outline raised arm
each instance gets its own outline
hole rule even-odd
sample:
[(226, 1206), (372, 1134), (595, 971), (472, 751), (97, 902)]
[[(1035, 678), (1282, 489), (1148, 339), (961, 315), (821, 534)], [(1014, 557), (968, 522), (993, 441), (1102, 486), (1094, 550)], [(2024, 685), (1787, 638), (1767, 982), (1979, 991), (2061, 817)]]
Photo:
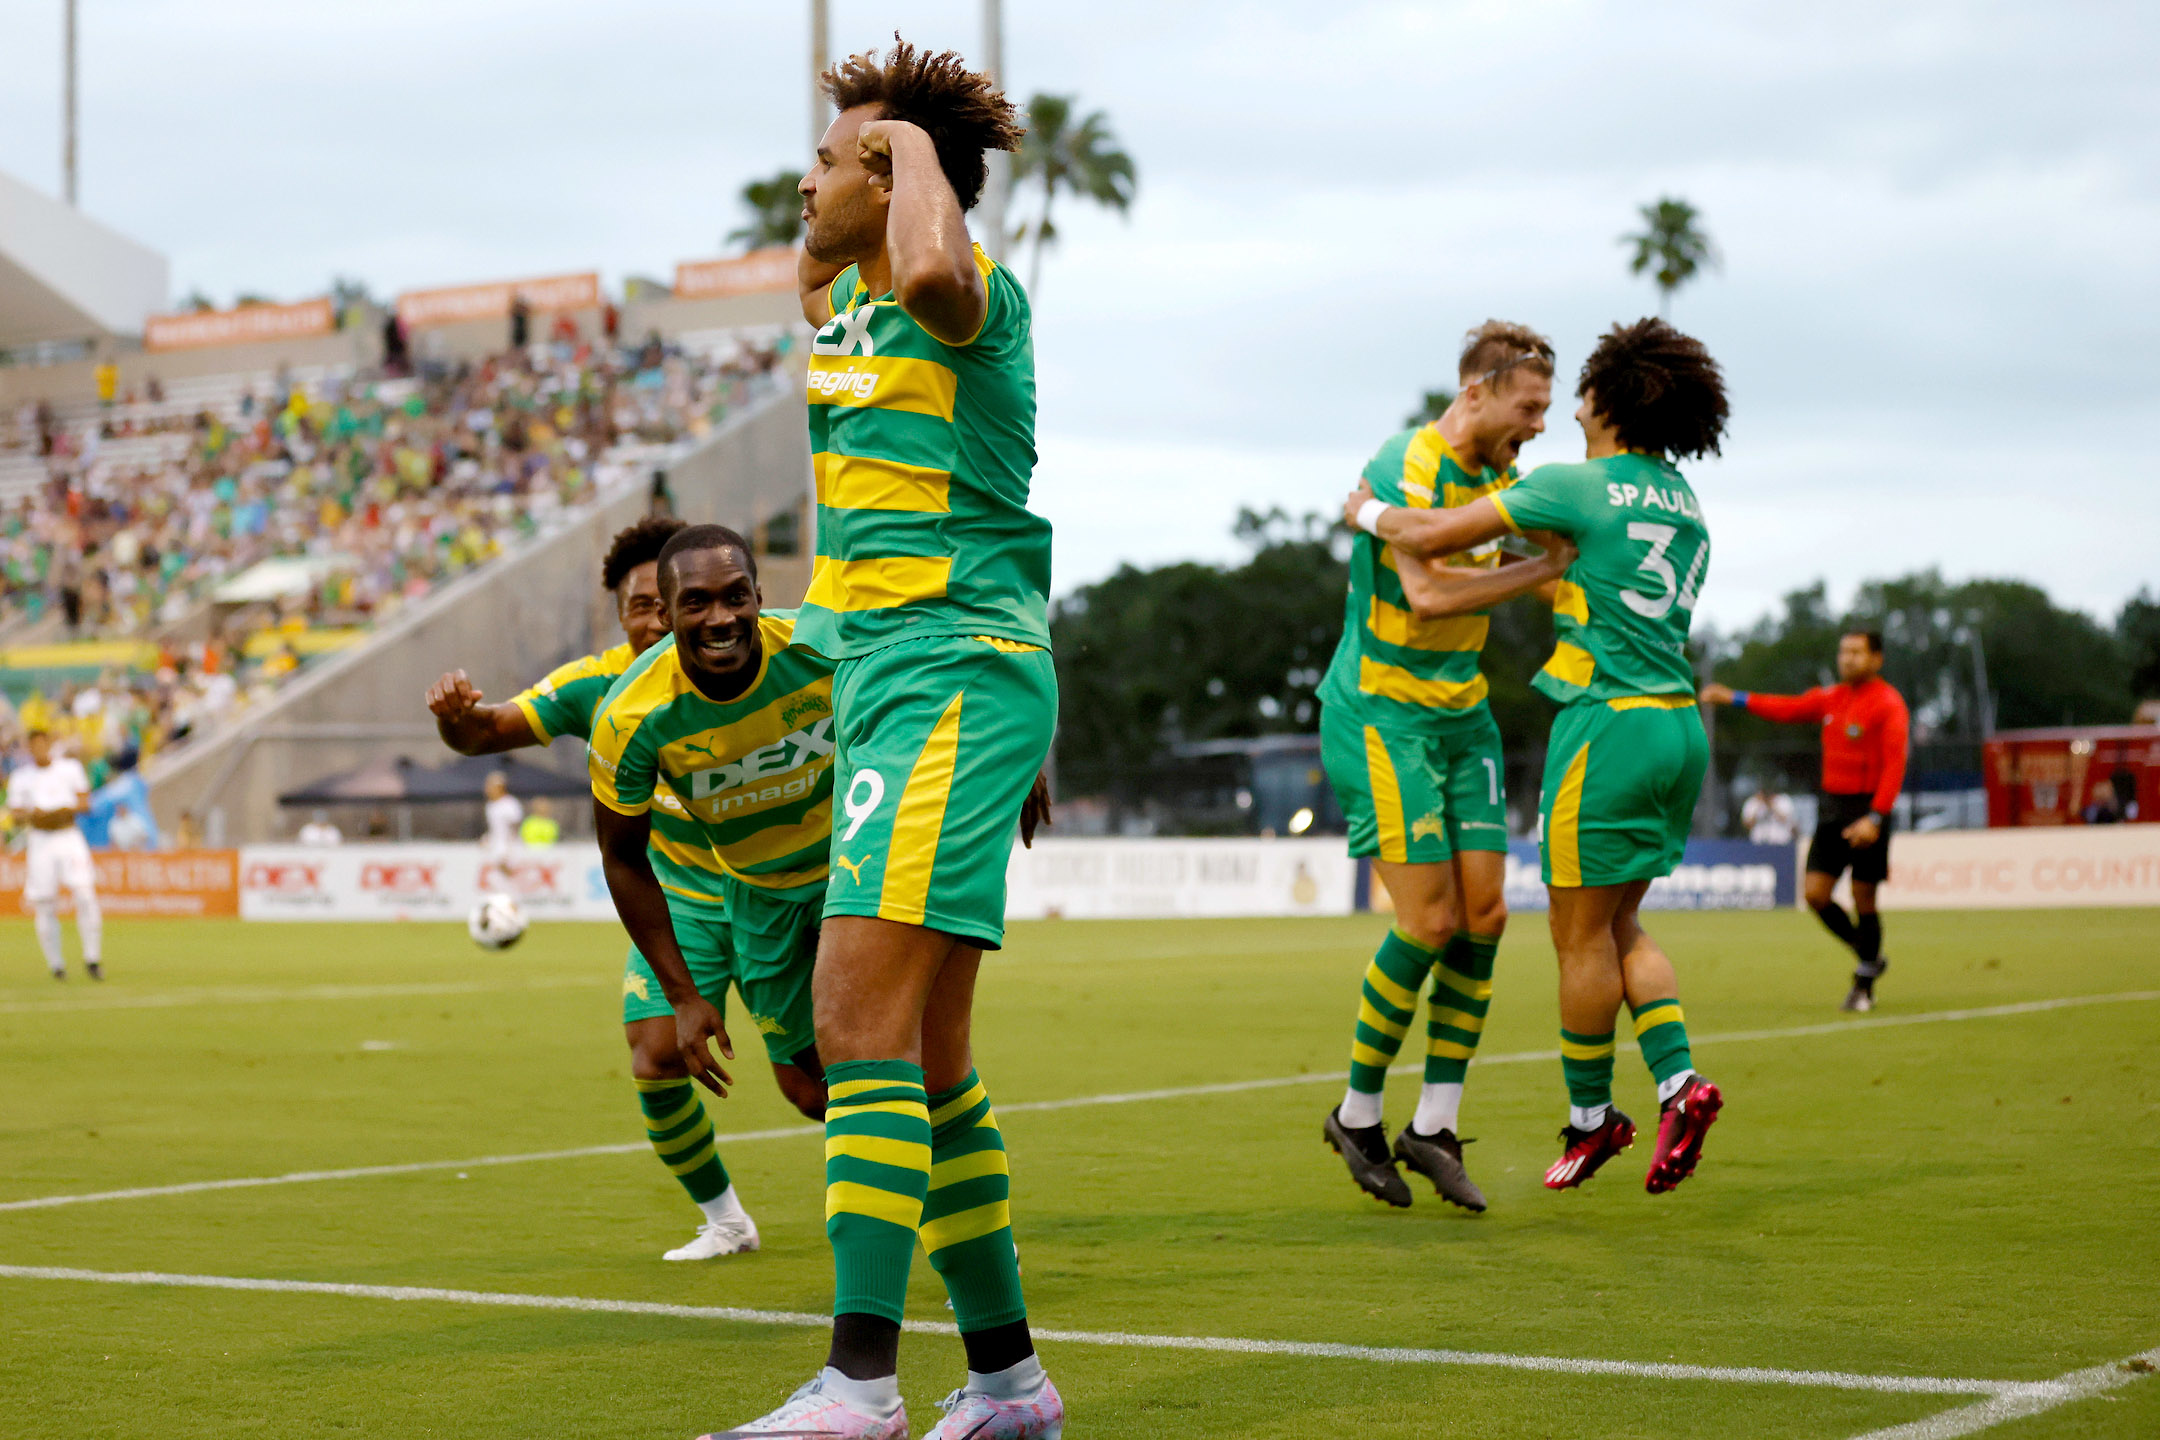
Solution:
[(1442, 509), (1421, 509), (1381, 504), (1363, 479), (1346, 501), (1343, 514), (1347, 523), (1372, 533), (1402, 552), (1430, 561), (1468, 550), (1510, 532), (1510, 528), (1488, 496), (1466, 506)]
[(720, 1013), (698, 992), (676, 939), (665, 895), (652, 868), (648, 849), (651, 830), (650, 813), (625, 814), (595, 796), (593, 811), (605, 879), (618, 915), (639, 952), (646, 958), (675, 1012), (679, 1049), (694, 1079), (723, 1099), (733, 1079), (708, 1048), (708, 1041), (717, 1041), (721, 1056), (735, 1058)]
[(873, 120), (861, 125), (858, 142), (864, 166), (885, 176), (891, 193), (886, 223), (886, 248), (891, 267), (893, 297), (910, 316), (941, 341), (957, 346), (972, 341), (981, 330), (988, 310), (988, 298), (959, 201), (939, 164), (933, 142), (925, 130), (907, 121)]
[(448, 748), (465, 755), (493, 754), (544, 743), (516, 703), (482, 704), (483, 692), (473, 685), (463, 670), (445, 673), (427, 693), (427, 708), (435, 716), (440, 737)]
[(1397, 571), (1413, 611), (1422, 618), (1442, 618), (1480, 611), (1525, 594), (1541, 591), (1564, 574), (1577, 553), (1572, 545), (1551, 536), (1553, 542), (1540, 557), (1506, 565), (1494, 570), (1473, 570), (1425, 561), (1399, 548), (1394, 548)]
[(833, 313), (829, 291), (832, 283), (847, 267), (815, 259), (805, 249), (798, 252), (798, 292), (804, 319), (814, 328), (821, 328), (831, 320)]

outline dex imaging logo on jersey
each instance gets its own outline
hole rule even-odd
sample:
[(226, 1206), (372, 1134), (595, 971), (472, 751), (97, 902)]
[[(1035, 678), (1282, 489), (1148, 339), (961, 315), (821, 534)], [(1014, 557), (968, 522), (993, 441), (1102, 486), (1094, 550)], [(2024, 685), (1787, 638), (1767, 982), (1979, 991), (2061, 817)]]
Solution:
[(882, 377), (874, 370), (851, 367), (844, 370), (814, 368), (808, 373), (807, 386), (813, 396), (821, 396), (828, 400), (845, 396), (864, 402), (872, 398)]
[(821, 772), (831, 765), (834, 748), (832, 716), (827, 715), (775, 742), (753, 751), (734, 762), (689, 773), (690, 801), (714, 817), (739, 809), (798, 798), (811, 793)]
[(867, 358), (875, 355), (874, 340), (869, 330), (876, 307), (865, 305), (849, 311), (839, 312), (818, 331), (811, 348), (814, 355), (840, 357), (858, 354)]

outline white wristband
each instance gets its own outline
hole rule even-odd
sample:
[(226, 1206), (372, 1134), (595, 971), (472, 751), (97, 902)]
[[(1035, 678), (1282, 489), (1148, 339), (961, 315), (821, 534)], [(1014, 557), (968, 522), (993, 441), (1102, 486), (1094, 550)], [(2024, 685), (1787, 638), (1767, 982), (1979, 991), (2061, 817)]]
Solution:
[(1357, 513), (1356, 522), (1358, 528), (1378, 538), (1379, 534), (1378, 526), (1381, 515), (1391, 507), (1386, 503), (1376, 498), (1364, 502)]

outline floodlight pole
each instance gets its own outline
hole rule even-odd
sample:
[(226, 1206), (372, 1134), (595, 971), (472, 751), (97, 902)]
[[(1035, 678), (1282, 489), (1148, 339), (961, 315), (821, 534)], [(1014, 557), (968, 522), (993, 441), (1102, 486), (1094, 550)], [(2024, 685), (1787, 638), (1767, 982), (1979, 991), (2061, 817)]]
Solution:
[[(980, 219), (975, 227), (977, 240), (993, 260), (1002, 260), (1006, 244), (1006, 216), (1012, 157), (1009, 151), (993, 150), (986, 155), (987, 173), (983, 196), (977, 208)], [(982, 0), (982, 70), (994, 81), (1003, 81), (1002, 0)]]
[(819, 79), (829, 66), (829, 0), (810, 0), (810, 152), (813, 157), (825, 130), (825, 98)]
[(63, 150), (62, 157), (64, 201), (71, 207), (77, 205), (77, 22), (78, 0), (63, 0), (64, 16)]

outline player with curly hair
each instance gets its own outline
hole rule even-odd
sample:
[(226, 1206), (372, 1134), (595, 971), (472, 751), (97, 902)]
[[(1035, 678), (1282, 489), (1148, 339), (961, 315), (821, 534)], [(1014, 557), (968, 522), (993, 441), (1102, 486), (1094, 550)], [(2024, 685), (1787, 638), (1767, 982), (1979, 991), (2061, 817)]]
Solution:
[[(638, 659), (671, 635), (659, 574), (662, 551), (687, 526), (675, 517), (645, 517), (616, 534), (602, 564), (603, 587), (614, 596), (625, 643), (565, 664), (507, 701), (488, 705), (462, 669), (440, 677), (426, 700), (445, 745), (470, 756), (548, 744), (561, 734), (590, 741), (596, 713), (610, 690)], [(662, 1257), (672, 1261), (704, 1260), (757, 1250), (759, 1234), (713, 1144), (714, 1129), (678, 1052), (673, 1007), (662, 993), (648, 959), (633, 945), (625, 963), (622, 1017), (639, 1104), (654, 1151), (704, 1216), (696, 1235)], [(746, 1005), (761, 1006), (738, 945), (732, 941), (727, 876), (693, 818), (655, 808), (648, 853), (687, 953), (695, 957), (705, 988), (724, 1000), (729, 978), (741, 979)], [(784, 1095), (811, 1120), (823, 1117), (824, 1091), (806, 1005), (764, 1004), (788, 1042), (776, 1047), (767, 1035), (776, 1080)], [(775, 974), (772, 993), (792, 994), (786, 964), (762, 966)], [(806, 948), (799, 967), (806, 980), (809, 960)], [(757, 949), (783, 947), (783, 937)]]
[(1637, 919), (1648, 885), (1679, 864), (1708, 758), (1686, 644), (1711, 552), (1708, 530), (1694, 492), (1673, 462), (1717, 452), (1729, 416), (1722, 375), (1704, 346), (1660, 320), (1648, 319), (1608, 331), (1585, 362), (1576, 388), (1588, 455), (1584, 463), (1543, 466), (1510, 489), (1454, 511), (1387, 507), (1363, 487), (1346, 501), (1345, 517), (1397, 547), (1426, 558), (1456, 553), (1510, 532), (1552, 530), (1580, 550), (1554, 596), (1557, 647), (1534, 686), (1563, 706), (1551, 731), (1541, 809), (1541, 850), (1560, 968), (1561, 1050), (1571, 1103), (1562, 1156), (1544, 1176), (1549, 1189), (1577, 1186), (1634, 1140), (1634, 1124), (1611, 1103), (1615, 1020), (1624, 1000), (1662, 1105), (1656, 1146), (1645, 1184), (1653, 1194), (1669, 1190), (1692, 1174), (1723, 1095), (1693, 1069), (1672, 963)]
[[(801, 186), (808, 231), (798, 276), (805, 319), (816, 328), (806, 385), (818, 507), (817, 564), (793, 642), (833, 659), (835, 837), (815, 981), (815, 1019), (832, 1099), (826, 1118), (826, 1217), (836, 1274), (833, 1339), (826, 1366), (777, 1410), (723, 1436), (906, 1437), (896, 1363), (912, 1253), (919, 1242), (946, 1285), (969, 1371), (930, 1440), (1057, 1440), (1064, 1412), (1031, 1341), (1009, 1211), (1009, 1168), (994, 1109), (973, 1064), (969, 1026), (981, 953), (1002, 945), (1006, 870), (1013, 837), (1050, 744), (1058, 700), (1047, 625), (1050, 525), (1026, 507), (1034, 459), (1035, 384), (1029, 302), (1015, 278), (970, 241), (965, 218), (984, 187), (986, 151), (1016, 149), (1021, 135), (1010, 100), (953, 52), (928, 53), (897, 39), (887, 54), (851, 56), (822, 80), (838, 111)], [(685, 1056), (702, 1045), (686, 1025)]]

